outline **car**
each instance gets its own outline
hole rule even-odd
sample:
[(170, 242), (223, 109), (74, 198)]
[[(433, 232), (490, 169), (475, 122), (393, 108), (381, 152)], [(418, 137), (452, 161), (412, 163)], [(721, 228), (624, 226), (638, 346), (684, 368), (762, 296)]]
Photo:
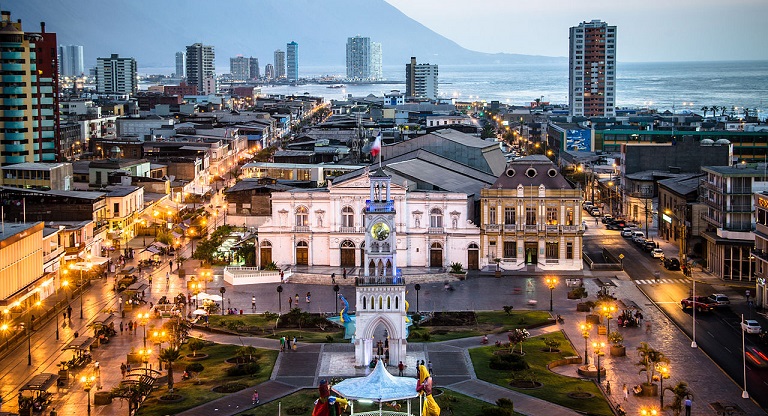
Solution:
[(681, 300), (681, 305), (683, 310), (695, 308), (697, 312), (708, 312), (713, 310), (717, 307), (717, 303), (709, 298), (704, 296), (697, 296), (695, 300), (691, 297), (686, 298)]
[(651, 256), (654, 258), (662, 258), (664, 257), (664, 253), (663, 249), (659, 248), (654, 248), (651, 252)]
[(601, 215), (601, 213), (600, 209), (595, 207), (590, 211), (590, 215), (594, 216), (592, 217), (597, 217)]
[(741, 322), (741, 327), (744, 332), (752, 334), (757, 334), (761, 333), (762, 329), (759, 323), (755, 320), (749, 320), (749, 319)]
[(608, 224), (613, 218), (611, 214), (604, 214), (602, 220), (600, 221), (604, 224)]
[(718, 306), (726, 306), (730, 305), (730, 301), (728, 297), (726, 295), (722, 294), (712, 294), (708, 296), (708, 297), (716, 302), (717, 302)]
[(642, 242), (644, 241), (646, 236), (645, 236), (644, 232), (640, 231), (634, 231), (631, 236), (632, 236), (632, 240), (635, 242)]
[(664, 257), (664, 267), (668, 270), (680, 270), (680, 263), (678, 259), (674, 257), (668, 258)]
[(626, 227), (624, 227), (621, 233), (622, 237), (628, 238), (632, 237), (632, 232), (634, 231), (630, 228)]

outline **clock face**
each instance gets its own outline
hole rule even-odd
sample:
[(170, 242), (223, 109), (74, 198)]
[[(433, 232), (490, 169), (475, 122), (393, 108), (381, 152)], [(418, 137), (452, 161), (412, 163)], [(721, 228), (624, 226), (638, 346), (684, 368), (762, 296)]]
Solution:
[(388, 238), (390, 234), (390, 229), (388, 225), (384, 222), (377, 222), (372, 226), (371, 231), (371, 236), (375, 239), (380, 241), (384, 240)]

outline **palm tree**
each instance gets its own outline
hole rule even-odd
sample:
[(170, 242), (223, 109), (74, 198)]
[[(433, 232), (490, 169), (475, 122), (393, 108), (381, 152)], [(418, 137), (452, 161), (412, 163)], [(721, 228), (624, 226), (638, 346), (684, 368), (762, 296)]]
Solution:
[(727, 107), (725, 106), (721, 106), (720, 108), (721, 112), (721, 116), (724, 116), (727, 109)]
[(709, 110), (709, 107), (705, 106), (704, 105), (701, 109), (701, 110), (703, 113), (703, 118), (706, 118), (707, 111)]
[(750, 109), (746, 107), (744, 109), (744, 113), (745, 119), (749, 118), (750, 113)]
[(673, 402), (665, 407), (673, 410), (675, 416), (679, 416), (682, 411), (685, 398), (693, 397), (692, 393), (688, 386), (686, 382), (682, 381), (671, 387), (667, 387), (663, 390), (670, 391), (674, 394), (674, 398)]
[(180, 350), (170, 347), (161, 351), (159, 356), (160, 360), (167, 363), (168, 377), (168, 386), (169, 392), (173, 392), (173, 363), (181, 358)]
[(663, 352), (654, 349), (647, 342), (641, 342), (639, 346), (636, 348), (641, 359), (635, 365), (642, 367), (638, 373), (647, 372), (647, 380), (646, 385), (652, 385), (653, 377), (657, 368), (657, 364), (662, 363), (666, 363), (670, 362)]
[(710, 109), (712, 110), (713, 116), (713, 117), (717, 117), (717, 111), (721, 108), (717, 106), (711, 106)]

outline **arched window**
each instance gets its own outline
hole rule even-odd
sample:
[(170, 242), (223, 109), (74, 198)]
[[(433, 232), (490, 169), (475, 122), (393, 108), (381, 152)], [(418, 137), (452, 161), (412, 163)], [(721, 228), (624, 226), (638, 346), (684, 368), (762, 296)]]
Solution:
[(443, 215), (441, 210), (437, 208), (433, 208), (430, 212), (430, 227), (433, 228), (442, 228), (443, 226)]
[(398, 310), (399, 310), (399, 298), (397, 295), (395, 298), (395, 309)]
[(367, 309), (367, 298), (365, 297), (363, 297), (362, 301), (363, 307), (362, 307), (364, 310)]
[(388, 296), (387, 299), (387, 309), (391, 309), (391, 297)]
[(383, 297), (381, 296), (379, 296), (378, 301), (378, 308), (379, 310), (383, 310)]
[(272, 245), (270, 241), (269, 241), (266, 240), (261, 242), (260, 246), (265, 248), (270, 247), (272, 247)]
[(296, 209), (295, 219), (296, 219), (296, 227), (309, 227), (309, 219), (308, 210), (305, 206), (301, 206)]
[(371, 295), (370, 303), (371, 309), (375, 309), (374, 297), (372, 296)]
[(342, 208), (342, 217), (341, 226), (344, 227), (354, 227), (354, 211), (351, 206), (346, 206)]

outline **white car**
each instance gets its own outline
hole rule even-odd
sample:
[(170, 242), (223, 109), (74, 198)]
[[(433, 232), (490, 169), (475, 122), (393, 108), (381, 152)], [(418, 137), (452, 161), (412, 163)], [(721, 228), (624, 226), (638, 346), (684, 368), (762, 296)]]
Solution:
[(635, 231), (631, 234), (632, 236), (632, 240), (636, 242), (641, 242), (639, 241), (645, 240), (645, 236), (644, 232), (640, 231)]
[(745, 320), (741, 322), (741, 327), (744, 332), (752, 334), (759, 334), (761, 331), (761, 327), (759, 323), (755, 320)]
[(622, 236), (628, 238), (632, 236), (633, 230), (630, 228), (624, 228), (621, 234)]
[(664, 257), (664, 253), (663, 249), (659, 248), (656, 248), (651, 251), (651, 256), (654, 258), (662, 258)]

